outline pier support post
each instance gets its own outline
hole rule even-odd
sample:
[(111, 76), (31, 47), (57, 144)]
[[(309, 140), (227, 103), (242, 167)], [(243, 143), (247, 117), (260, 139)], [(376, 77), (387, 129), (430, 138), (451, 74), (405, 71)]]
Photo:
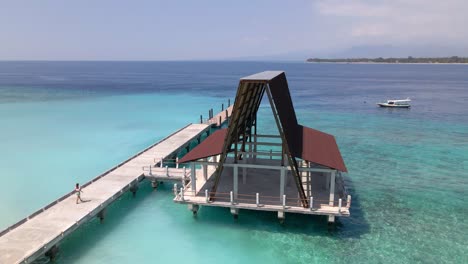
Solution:
[(188, 208), (191, 212), (192, 210), (193, 215), (196, 216), (198, 212), (199, 208), (199, 205), (197, 204), (188, 204)]
[(230, 211), (234, 218), (234, 219), (238, 219), (239, 209), (237, 208), (230, 208)]
[(136, 195), (136, 193), (139, 187), (138, 186), (138, 182), (134, 183), (130, 188), (130, 192), (131, 191), (134, 198)]
[(153, 180), (152, 182), (151, 180), (151, 185), (153, 189), (157, 189), (158, 185), (159, 187), (159, 182), (157, 180)]
[(280, 223), (283, 224), (284, 224), (285, 216), (285, 212), (283, 211), (278, 211), (278, 218)]
[(49, 258), (51, 260), (49, 261), (54, 261), (58, 253), (59, 249), (57, 245), (53, 245), (45, 254), (45, 256)]
[(336, 172), (334, 171), (332, 171), (330, 177), (330, 191), (329, 204), (330, 206), (334, 206), (334, 201), (335, 185), (335, 176)]
[(347, 200), (346, 207), (349, 208), (350, 208), (351, 204), (351, 195), (349, 195), (347, 196)]
[(102, 209), (97, 215), (98, 219), (99, 217), (100, 223), (103, 223), (105, 216), (106, 212), (106, 208)]

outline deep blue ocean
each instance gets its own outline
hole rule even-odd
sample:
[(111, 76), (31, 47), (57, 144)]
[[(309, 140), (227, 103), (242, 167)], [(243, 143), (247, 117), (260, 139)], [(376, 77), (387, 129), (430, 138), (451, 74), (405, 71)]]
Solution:
[[(155, 192), (147, 182), (143, 183), (135, 198), (128, 193), (111, 205), (104, 223), (94, 220), (84, 225), (61, 243), (57, 263), (321, 263), (468, 263), (468, 65), (334, 64), (255, 62), (0, 62), (0, 230), (10, 225), (73, 189), (75, 182), (85, 182), (190, 122), (198, 122), (200, 114), (207, 116), (210, 107), (217, 113), (229, 98), (233, 100), (240, 78), (263, 70), (285, 70), (294, 104), (300, 123), (335, 135), (349, 172), (346, 176), (346, 182), (353, 198), (351, 218), (340, 218), (335, 228), (329, 228), (325, 217), (287, 214), (285, 225), (278, 224), (276, 213), (241, 211), (238, 220), (234, 220), (226, 208), (202, 208), (195, 219), (185, 206), (172, 203), (173, 195), (170, 185), (163, 185)], [(413, 100), (411, 109), (383, 109), (376, 106), (375, 102), (409, 97)], [(259, 110), (260, 130), (273, 133), (276, 128), (271, 119), (271, 109), (266, 105)]]

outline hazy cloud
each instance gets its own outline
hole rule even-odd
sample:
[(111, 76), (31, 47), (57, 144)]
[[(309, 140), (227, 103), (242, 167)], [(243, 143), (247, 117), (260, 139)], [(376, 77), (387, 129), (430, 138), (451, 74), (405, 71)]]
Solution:
[(468, 23), (468, 1), (464, 0), (416, 0), (404, 1), (400, 0), (380, 1), (349, 0), (345, 1), (331, 0), (316, 1), (315, 7), (322, 19), (341, 21), (337, 26), (342, 28), (341, 32), (347, 32), (348, 42), (359, 44), (367, 43), (392, 44), (405, 44), (413, 42), (422, 42), (434, 44), (446, 43), (451, 40), (460, 43), (468, 43), (468, 31), (466, 27)]

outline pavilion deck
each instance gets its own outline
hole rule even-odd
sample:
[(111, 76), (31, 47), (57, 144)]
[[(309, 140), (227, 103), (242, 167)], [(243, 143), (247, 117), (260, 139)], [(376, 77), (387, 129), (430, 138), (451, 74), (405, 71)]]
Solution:
[[(308, 189), (305, 174), (303, 179), (304, 189), (309, 191), (307, 197), (313, 197), (312, 207), (303, 208), (290, 170), (285, 175), (284, 192), (281, 192), (281, 180), (279, 167), (281, 161), (273, 159), (246, 158), (236, 165), (233, 164), (233, 158), (228, 158), (217, 188), (216, 193), (209, 193), (214, 184), (215, 163), (205, 163), (214, 165), (206, 165), (206, 176), (201, 170), (197, 170), (195, 193), (194, 195), (192, 183), (187, 184), (183, 192), (178, 193), (174, 201), (180, 203), (192, 205), (218, 206), (239, 209), (273, 211), (334, 216), (349, 216), (349, 209), (345, 192), (340, 186), (344, 186), (341, 177), (337, 177), (333, 200), (330, 201), (329, 179), (324, 172), (310, 172), (310, 184)], [(237, 195), (234, 194), (235, 187), (234, 172), (234, 166), (238, 166)], [(213, 194), (212, 199), (207, 199), (207, 194)], [(283, 195), (287, 195), (284, 203)], [(342, 200), (340, 207), (338, 202)], [(253, 167), (246, 168), (245, 165)]]

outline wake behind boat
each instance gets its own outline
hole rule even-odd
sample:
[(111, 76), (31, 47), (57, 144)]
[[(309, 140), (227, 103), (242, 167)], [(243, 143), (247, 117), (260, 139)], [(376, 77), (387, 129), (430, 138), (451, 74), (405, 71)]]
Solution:
[(401, 108), (409, 108), (411, 100), (408, 97), (407, 99), (393, 100), (387, 100), (387, 102), (385, 103), (377, 103), (380, 107), (384, 107)]

